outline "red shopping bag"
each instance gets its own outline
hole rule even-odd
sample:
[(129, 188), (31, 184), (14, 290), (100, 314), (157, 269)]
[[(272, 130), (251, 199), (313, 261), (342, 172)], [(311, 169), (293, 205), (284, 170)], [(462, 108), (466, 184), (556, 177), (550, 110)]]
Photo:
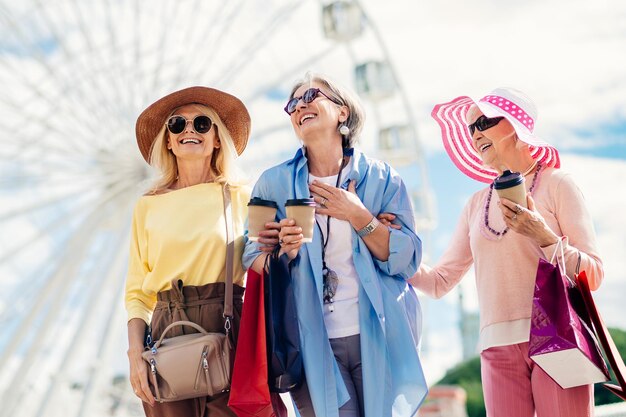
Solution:
[(604, 386), (623, 400), (626, 401), (626, 367), (604, 323), (602, 318), (599, 313), (593, 299), (585, 272), (583, 270), (577, 277), (578, 287), (584, 301), (586, 308), (590, 315), (593, 326), (606, 356), (619, 384), (619, 385), (605, 383)]
[(287, 411), (278, 394), (270, 394), (268, 383), (268, 371), (265, 322), (264, 299), (263, 277), (249, 268), (247, 278), (245, 298), (243, 308), (232, 375), (230, 396), (228, 406), (240, 417), (287, 417)]

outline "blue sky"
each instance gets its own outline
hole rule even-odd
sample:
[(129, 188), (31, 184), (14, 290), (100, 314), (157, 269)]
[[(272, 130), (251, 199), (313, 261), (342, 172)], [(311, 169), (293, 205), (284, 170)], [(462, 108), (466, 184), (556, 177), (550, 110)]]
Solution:
[[(596, 299), (609, 325), (626, 327), (620, 294), (626, 293), (626, 223), (620, 214), (626, 212), (625, 186), (621, 178), (626, 178), (626, 56), (626, 34), (623, 23), (626, 16), (626, 3), (618, 0), (591, 2), (579, 0), (534, 0), (514, 2), (492, 0), (424, 2), (398, 1), (404, 13), (397, 13), (379, 2), (368, 1), (364, 4), (375, 17), (411, 100), (420, 138), (425, 147), (430, 183), (436, 197), (437, 227), (430, 233), (428, 253), (431, 262), (436, 261), (447, 245), (466, 199), (483, 186), (460, 173), (442, 149), (438, 126), (429, 115), (433, 105), (461, 95), (480, 97), (497, 87), (508, 86), (520, 89), (533, 98), (539, 110), (537, 134), (561, 150), (562, 168), (573, 175), (586, 198), (595, 225), (606, 274), (605, 282), (596, 294)], [(429, 339), (424, 361), (429, 381), (433, 382), (461, 357), (458, 329), (458, 294), (454, 292), (437, 301), (424, 299), (425, 321)], [(475, 310), (477, 306), (473, 277), (468, 275), (461, 285), (469, 308)]]

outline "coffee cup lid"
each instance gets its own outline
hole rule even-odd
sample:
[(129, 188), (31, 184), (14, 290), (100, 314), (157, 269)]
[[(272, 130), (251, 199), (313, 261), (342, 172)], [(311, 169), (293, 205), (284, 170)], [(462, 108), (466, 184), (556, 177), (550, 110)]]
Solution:
[(305, 198), (301, 199), (288, 199), (285, 204), (285, 207), (290, 206), (316, 206), (316, 204), (313, 198)]
[(277, 210), (278, 206), (277, 203), (273, 201), (269, 200), (265, 200), (257, 197), (252, 197), (254, 198), (251, 198), (248, 204), (248, 206), (262, 206), (276, 208)]
[(510, 188), (519, 185), (525, 181), (524, 177), (518, 172), (512, 172), (509, 170), (505, 170), (501, 175), (495, 178), (493, 183), (496, 190)]

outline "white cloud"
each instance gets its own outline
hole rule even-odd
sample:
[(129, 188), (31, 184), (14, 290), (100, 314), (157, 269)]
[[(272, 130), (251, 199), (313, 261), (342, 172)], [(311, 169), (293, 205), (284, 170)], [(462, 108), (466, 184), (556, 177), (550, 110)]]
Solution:
[(623, 73), (626, 66), (626, 34), (623, 24), (626, 13), (626, 3), (619, 0), (596, 1), (574, 0), (525, 1), (520, 3), (500, 2), (494, 0), (422, 2), (403, 0), (395, 2), (396, 7), (392, 8), (385, 2), (367, 1), (366, 6), (378, 25), (384, 28), (383, 35), (418, 117), (422, 139), (429, 148), (440, 149), (439, 131), (428, 115), (433, 105), (463, 95), (478, 97), (499, 86), (511, 86), (523, 90), (535, 100), (539, 109), (538, 133), (564, 146), (569, 144), (560, 132), (577, 127), (588, 127), (626, 117), (626, 78)]
[(599, 308), (608, 325), (626, 328), (626, 317), (623, 313), (623, 294), (626, 294), (626, 215), (626, 196), (623, 179), (626, 178), (626, 161), (613, 160), (572, 155), (563, 155), (562, 161), (565, 168), (574, 176), (579, 187), (585, 196), (586, 202), (594, 222), (598, 239), (598, 244), (605, 271), (605, 279), (601, 287), (594, 295)]

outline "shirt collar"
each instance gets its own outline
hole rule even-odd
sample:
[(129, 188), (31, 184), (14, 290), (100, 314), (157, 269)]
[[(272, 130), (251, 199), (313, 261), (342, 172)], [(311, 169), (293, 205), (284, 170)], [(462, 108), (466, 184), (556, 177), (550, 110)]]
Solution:
[[(354, 180), (356, 181), (356, 186), (359, 186), (367, 174), (369, 168), (368, 165), (368, 159), (363, 153), (356, 149), (350, 147), (345, 153), (352, 156), (352, 169), (346, 178), (345, 182), (341, 184), (341, 188), (346, 188), (349, 181)], [(307, 160), (304, 147), (300, 147), (296, 152), (296, 153), (292, 159), (288, 161), (287, 165), (295, 165), (297, 171), (299, 171), (303, 168), (307, 168)]]

